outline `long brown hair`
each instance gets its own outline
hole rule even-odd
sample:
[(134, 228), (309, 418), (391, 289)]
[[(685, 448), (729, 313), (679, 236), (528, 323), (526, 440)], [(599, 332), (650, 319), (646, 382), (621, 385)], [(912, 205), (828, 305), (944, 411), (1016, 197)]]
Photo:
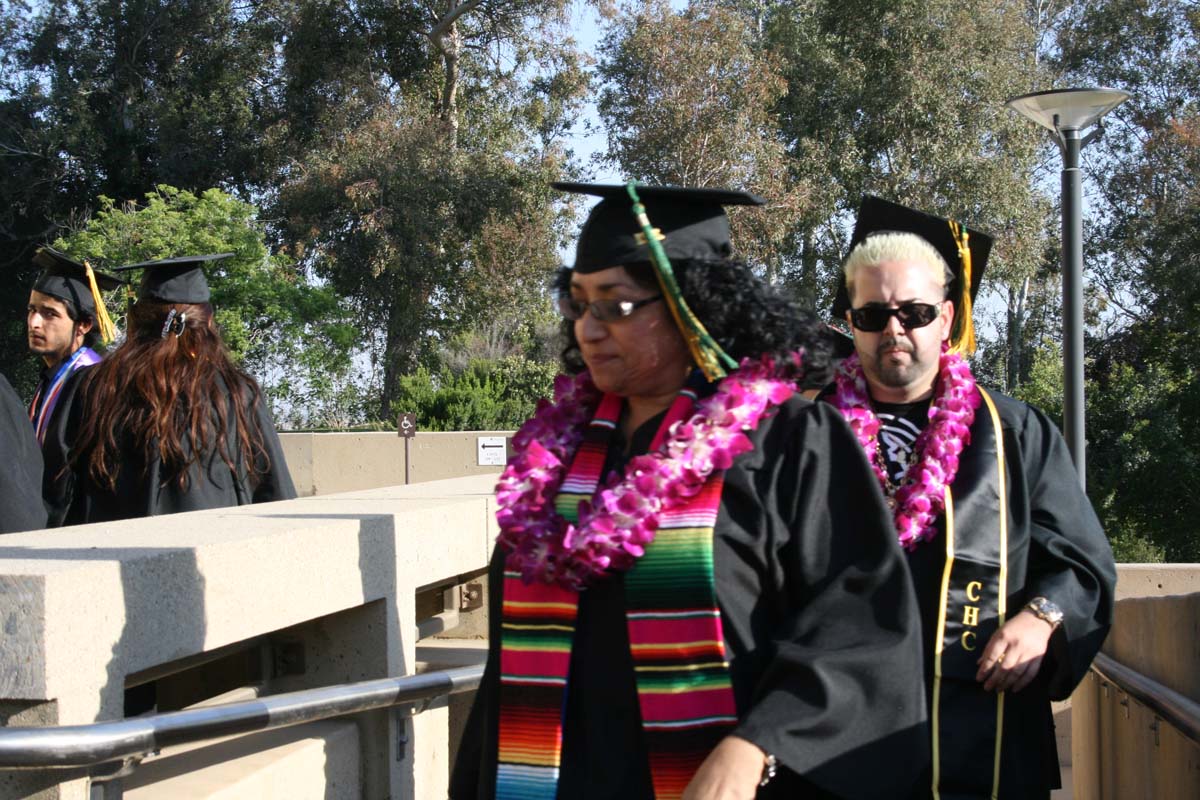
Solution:
[[(165, 474), (186, 490), (189, 468), (214, 450), (236, 475), (237, 453), (253, 486), (257, 485), (269, 463), (262, 434), (250, 411), (263, 399), (256, 381), (233, 364), (214, 323), (212, 305), (137, 301), (127, 313), (127, 340), (94, 368), (83, 390), (85, 413), (71, 458), (84, 458), (91, 480), (114, 491), (124, 446), (140, 449), (146, 466), (157, 456)], [(232, 405), (235, 417), (231, 421), (228, 406)]]

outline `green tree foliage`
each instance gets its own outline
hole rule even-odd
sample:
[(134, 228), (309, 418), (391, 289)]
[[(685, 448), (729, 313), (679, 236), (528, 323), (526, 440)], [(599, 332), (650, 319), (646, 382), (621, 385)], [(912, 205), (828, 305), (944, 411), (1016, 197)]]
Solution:
[(305, 244), (304, 257), (340, 292), (353, 299), (358, 323), (382, 366), (383, 378), (378, 408), (380, 415), (389, 416), (399, 377), (432, 359), (440, 345), (489, 314), (530, 305), (542, 292), (557, 261), (554, 248), (556, 215), (547, 183), (557, 175), (553, 162), (515, 159), (497, 151), (448, 146), (445, 127), (436, 119), (407, 120), (382, 114), (354, 132), (330, 152), (313, 157), (302, 178), (284, 189), (282, 200), (290, 210), (289, 222)]
[(101, 266), (113, 266), (178, 255), (229, 252), (234, 256), (214, 263), (206, 270), (218, 324), (232, 356), (263, 384), (281, 417), (288, 418), (293, 408), (311, 406), (312, 396), (350, 369), (350, 354), (357, 340), (357, 331), (345, 321), (337, 296), (327, 288), (309, 285), (286, 256), (269, 254), (255, 207), (214, 188), (197, 195), (164, 185), (146, 196), (142, 204), (118, 203), (101, 195), (99, 211), (83, 228), (56, 241), (54, 245), (75, 256)]
[(474, 359), (463, 369), (442, 369), (435, 372), (423, 366), (399, 379), (399, 388), (393, 407), (396, 413), (416, 412), (418, 429), (438, 431), (471, 430), (511, 430), (520, 426), (533, 412), (538, 400), (550, 396), (557, 367), (553, 363), (531, 360), (517, 356), (509, 356), (495, 361)]
[(1200, 464), (1193, 441), (1200, 421), (1200, 355), (1192, 343), (1200, 322), (1200, 184), (1200, 64), (1194, 56), (1200, 44), (1200, 4), (1192, 0), (1089, 0), (1073, 4), (1058, 31), (1056, 63), (1070, 79), (1131, 91), (1132, 98), (1110, 115), (1104, 138), (1084, 152), (1092, 180), (1100, 187), (1092, 199), (1096, 210), (1088, 241), (1089, 273), (1097, 290), (1099, 335), (1089, 339), (1088, 456), (1089, 490), (1116, 544), (1130, 558), (1158, 555), (1176, 561), (1200, 560), (1200, 535), (1194, 524), (1200, 502), (1193, 488)]
[(30, 361), (24, 350), (24, 306), (36, 272), (29, 261), (35, 249), (98, 209), (100, 194), (122, 201), (140, 198), (160, 183), (198, 190), (215, 186), (249, 189), (268, 181), (275, 159), (264, 145), (272, 115), (269, 85), (277, 29), (266, 4), (248, 9), (223, 0), (177, 3), (160, 0), (118, 3), (91, 0), (55, 0), (45, 3), (0, 3), (0, 215), (0, 351), (0, 370), (26, 378), (21, 388), (29, 389)]
[(766, 46), (783, 60), (788, 92), (777, 105), (781, 126), (793, 157), (792, 170), (812, 177), (823, 189), (813, 213), (799, 220), (795, 256), (804, 279), (819, 282), (812, 290), (825, 308), (837, 283), (836, 267), (845, 250), (846, 215), (867, 192), (968, 221), (998, 235), (996, 253), (984, 285), (1012, 286), (1035, 272), (1043, 254), (1043, 221), (1046, 209), (1029, 180), (1041, 139), (1034, 129), (1003, 106), (1004, 99), (1041, 87), (1036, 56), (1037, 34), (1025, 16), (1026, 4), (1015, 0), (905, 0), (880, 4), (873, 0), (809, 0), (772, 6), (766, 16)]
[[(103, 3), (93, 0), (56, 0), (47, 4), (0, 4), (0, 228), (0, 332), (6, 342), (0, 366), (28, 390), (36, 371), (24, 351), (23, 306), (36, 272), (29, 261), (34, 249), (103, 209), (101, 195), (117, 207), (166, 183), (199, 194), (211, 187), (228, 189), (269, 209), (271, 245), (295, 260), (297, 277), (324, 280), (351, 299), (362, 348), (353, 371), (323, 382), (315, 366), (330, 351), (319, 346), (303, 391), (289, 378), (286, 385), (322, 408), (311, 412), (340, 419), (368, 413), (362, 401), (351, 414), (337, 409), (354, 396), (372, 392), (371, 415), (386, 410), (398, 376), (481, 313), (521, 304), (531, 286), (522, 281), (537, 272), (540, 289), (561, 232), (545, 184), (561, 174), (566, 158), (560, 139), (587, 81), (568, 42), (562, 37), (562, 0), (473, 0), (432, 4), (374, 1), (277, 0), (246, 6), (223, 1)], [(225, 313), (258, 318), (263, 308), (225, 306)]]
[(810, 181), (789, 179), (785, 148), (771, 109), (787, 88), (779, 72), (779, 59), (757, 47), (749, 25), (734, 11), (707, 4), (694, 4), (678, 13), (667, 0), (648, 0), (615, 19), (602, 45), (598, 74), (605, 84), (597, 106), (608, 132), (608, 159), (630, 177), (653, 183), (700, 186), (727, 186), (754, 191), (770, 200), (766, 209), (734, 210), (731, 217), (740, 254), (776, 275), (787, 249), (787, 239), (796, 218), (804, 214), (817, 188)]
[(389, 418), (400, 378), (422, 364), (432, 365), (440, 347), (479, 321), (503, 312), (538, 304), (558, 259), (555, 249), (566, 223), (547, 184), (561, 176), (567, 161), (560, 137), (587, 84), (573, 51), (554, 36), (550, 23), (561, 8), (556, 3), (531, 1), (442, 7), (421, 23), (435, 67), (406, 81), (392, 75), (370, 114), (342, 129), (340, 135), (308, 153), (282, 186), (276, 208), (299, 259), (352, 301), (367, 347), (382, 373), (376, 407), (378, 415)]

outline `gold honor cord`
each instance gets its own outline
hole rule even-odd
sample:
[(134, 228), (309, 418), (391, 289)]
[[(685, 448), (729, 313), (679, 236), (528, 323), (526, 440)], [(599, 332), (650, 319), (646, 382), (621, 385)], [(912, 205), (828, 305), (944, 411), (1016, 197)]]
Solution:
[(949, 225), (957, 246), (961, 269), (960, 285), (961, 291), (958, 300), (950, 343), (950, 351), (970, 355), (976, 351), (976, 341), (972, 317), (972, 300), (971, 296), (972, 276), (972, 259), (969, 244), (969, 233), (962, 225), (953, 220), (949, 220)]
[[(979, 392), (987, 406), (995, 432), (998, 475), (998, 487), (1000, 499), (999, 530), (1000, 541), (999, 546), (1000, 561), (998, 603), (998, 619), (1000, 627), (1005, 624), (1007, 609), (1007, 572), (1008, 550), (1007, 511), (1007, 492), (1003, 435), (1000, 419), (993, 401), (985, 390), (980, 387)], [(1005, 692), (997, 692), (997, 718), (992, 795), (993, 800), (998, 798), (1000, 775)]]
[(84, 264), (91, 294), (96, 308), (96, 321), (100, 339), (105, 344), (111, 343), (115, 337), (115, 326), (106, 308), (92, 266), (85, 259)]
[(725, 377), (728, 369), (737, 368), (737, 362), (724, 351), (690, 309), (682, 295), (669, 260), (659, 241), (662, 235), (653, 228), (637, 193), (635, 181), (630, 180), (625, 186), (632, 203), (632, 208), (651, 254), (651, 261), (655, 268), (655, 273), (669, 308), (696, 364), (710, 382)]
[[(941, 758), (940, 748), (941, 724), (941, 695), (945, 631), (948, 608), (950, 579), (955, 561), (955, 538), (954, 505), (950, 486), (946, 486), (945, 491), (946, 562), (943, 573), (935, 645), (934, 678), (931, 719), (932, 737), (932, 798), (940, 800)], [(988, 409), (995, 437), (998, 470), (999, 512), (999, 571), (997, 598), (998, 626), (1002, 627), (1006, 623), (1007, 600), (1008, 535), (1007, 526), (1007, 488), (1002, 425), (994, 403), (986, 391), (980, 387), (979, 392)], [(1005, 692), (997, 692), (997, 707), (991, 800), (997, 800), (999, 791), (1003, 730)]]

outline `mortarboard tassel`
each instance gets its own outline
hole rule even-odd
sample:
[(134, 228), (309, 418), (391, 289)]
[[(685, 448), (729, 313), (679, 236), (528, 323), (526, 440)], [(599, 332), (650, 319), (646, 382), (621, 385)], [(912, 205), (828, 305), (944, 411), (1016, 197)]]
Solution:
[(949, 220), (951, 231), (956, 243), (961, 266), (960, 283), (960, 296), (956, 305), (956, 312), (950, 340), (950, 352), (972, 355), (976, 349), (976, 338), (972, 319), (973, 313), (971, 293), (972, 279), (972, 259), (969, 244), (969, 233), (963, 226), (953, 220)]
[(84, 264), (89, 286), (96, 310), (96, 318), (100, 339), (105, 344), (111, 343), (115, 337), (115, 326), (107, 311), (101, 295), (94, 271), (89, 261), (84, 260)]
[(641, 228), (652, 257), (655, 272), (677, 326), (684, 338), (696, 363), (710, 382), (725, 377), (728, 369), (737, 368), (737, 362), (725, 352), (707, 331), (702, 323), (692, 312), (682, 295), (669, 260), (659, 242), (660, 235), (654, 230), (636, 191), (636, 182), (631, 180), (626, 187), (633, 204), (633, 212)]

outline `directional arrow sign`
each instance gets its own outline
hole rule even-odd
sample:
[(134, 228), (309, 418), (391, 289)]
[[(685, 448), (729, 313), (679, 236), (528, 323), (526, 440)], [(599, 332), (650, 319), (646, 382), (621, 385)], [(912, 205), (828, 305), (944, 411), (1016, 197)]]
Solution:
[(478, 436), (477, 441), (477, 465), (482, 466), (502, 466), (506, 464), (506, 441), (504, 436)]

